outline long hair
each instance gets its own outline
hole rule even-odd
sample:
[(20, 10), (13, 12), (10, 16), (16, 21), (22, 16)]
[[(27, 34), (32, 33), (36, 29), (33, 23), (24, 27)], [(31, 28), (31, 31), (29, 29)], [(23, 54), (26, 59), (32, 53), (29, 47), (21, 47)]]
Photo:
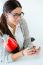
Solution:
[(10, 0), (6, 2), (5, 3), (3, 7), (3, 12), (1, 16), (1, 23), (4, 24), (4, 25), (6, 29), (5, 33), (9, 35), (13, 38), (14, 38), (14, 37), (10, 31), (7, 25), (7, 20), (5, 14), (4, 16), (5, 11), (7, 13), (12, 11), (12, 10), (17, 8), (18, 7), (22, 8), (21, 4), (16, 0)]
[(10, 31), (7, 25), (6, 18), (2, 13), (0, 25), (0, 28), (3, 33), (3, 34), (7, 34), (8, 35), (14, 39), (15, 39), (15, 38)]
[[(4, 16), (5, 11), (7, 13), (12, 11), (12, 10), (17, 8), (18, 7), (22, 8), (21, 4), (16, 0), (11, 1), (13, 0), (8, 0), (10, 1), (6, 1), (3, 7), (3, 12), (1, 16), (1, 21), (0, 19), (1, 25), (0, 23), (1, 27), (0, 26), (1, 29), (3, 33), (3, 34), (7, 34), (8, 35), (14, 39), (16, 40), (14, 36), (12, 34), (7, 25), (7, 20), (5, 14)], [(19, 51), (19, 49), (18, 47), (15, 51), (15, 52)], [(4, 30), (2, 27), (2, 26), (4, 26)], [(14, 51), (13, 50), (13, 52), (14, 52)]]

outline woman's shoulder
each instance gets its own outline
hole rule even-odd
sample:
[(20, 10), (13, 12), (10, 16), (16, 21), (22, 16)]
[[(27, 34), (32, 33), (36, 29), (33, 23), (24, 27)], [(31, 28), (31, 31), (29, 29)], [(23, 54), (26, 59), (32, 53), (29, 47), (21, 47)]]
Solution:
[(27, 23), (25, 19), (23, 18), (21, 18), (20, 23), (20, 25), (21, 29), (25, 30), (28, 29)]

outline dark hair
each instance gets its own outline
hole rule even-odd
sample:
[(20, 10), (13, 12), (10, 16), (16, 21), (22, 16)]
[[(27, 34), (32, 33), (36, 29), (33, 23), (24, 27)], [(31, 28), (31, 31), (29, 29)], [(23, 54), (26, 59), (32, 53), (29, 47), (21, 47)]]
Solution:
[[(8, 35), (14, 39), (16, 40), (9, 29), (7, 25), (7, 22), (5, 14), (4, 16), (5, 11), (7, 13), (12, 11), (12, 10), (17, 8), (18, 7), (22, 8), (21, 3), (20, 5), (19, 1), (15, 0), (10, 0), (6, 2), (5, 3), (3, 7), (3, 14), (1, 16), (1, 28), (0, 26), (1, 29), (3, 33), (3, 34), (7, 34)], [(19, 49), (18, 47), (15, 51), (15, 52), (19, 51)], [(3, 25), (4, 27), (3, 29), (2, 27)]]
[(0, 21), (0, 29), (3, 34), (5, 34), (6, 29), (5, 28), (4, 23), (3, 25)]
[(6, 34), (7, 34), (14, 38), (7, 25), (6, 15), (5, 17), (4, 13), (6, 12), (10, 12), (14, 9), (18, 7), (22, 8), (21, 4), (16, 0), (10, 0), (6, 2), (5, 3), (3, 7), (3, 13), (1, 17), (1, 23), (4, 24), (4, 25), (6, 29)]
[(9, 35), (13, 38), (14, 38), (14, 37), (10, 31), (7, 25), (6, 15), (5, 17), (4, 13), (6, 12), (10, 12), (14, 9), (18, 7), (22, 8), (21, 4), (16, 0), (10, 0), (6, 2), (5, 3), (3, 7), (3, 13), (1, 17), (1, 23), (4, 24), (5, 28), (6, 28), (5, 33)]
[[(11, 37), (16, 40), (10, 31), (7, 27), (8, 26), (6, 26), (2, 23), (0, 21), (0, 30), (1, 32), (0, 33), (1, 35), (6, 34), (10, 36)], [(18, 46), (15, 51), (14, 49), (11, 53), (15, 53), (19, 51), (19, 46)]]
[(2, 34), (7, 34), (8, 35), (14, 39), (16, 40), (10, 31), (7, 25), (6, 18), (2, 13), (0, 25), (0, 30), (4, 33)]
[(21, 4), (16, 0), (12, 0), (14, 1), (10, 0), (6, 2), (3, 7), (3, 12), (11, 12), (12, 10), (17, 8), (18, 7), (22, 8)]

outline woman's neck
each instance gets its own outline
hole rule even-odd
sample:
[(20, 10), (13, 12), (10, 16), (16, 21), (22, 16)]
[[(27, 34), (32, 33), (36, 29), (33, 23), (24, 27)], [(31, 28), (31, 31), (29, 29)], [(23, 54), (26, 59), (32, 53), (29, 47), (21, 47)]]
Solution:
[(9, 25), (8, 26), (8, 27), (10, 30), (12, 34), (14, 34), (16, 29), (16, 26), (12, 27)]

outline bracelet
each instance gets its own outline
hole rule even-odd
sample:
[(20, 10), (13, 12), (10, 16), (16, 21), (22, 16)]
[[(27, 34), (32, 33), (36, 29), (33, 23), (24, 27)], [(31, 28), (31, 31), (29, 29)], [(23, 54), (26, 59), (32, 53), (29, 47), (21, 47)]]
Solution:
[(22, 52), (23, 57), (24, 55), (23, 50)]

